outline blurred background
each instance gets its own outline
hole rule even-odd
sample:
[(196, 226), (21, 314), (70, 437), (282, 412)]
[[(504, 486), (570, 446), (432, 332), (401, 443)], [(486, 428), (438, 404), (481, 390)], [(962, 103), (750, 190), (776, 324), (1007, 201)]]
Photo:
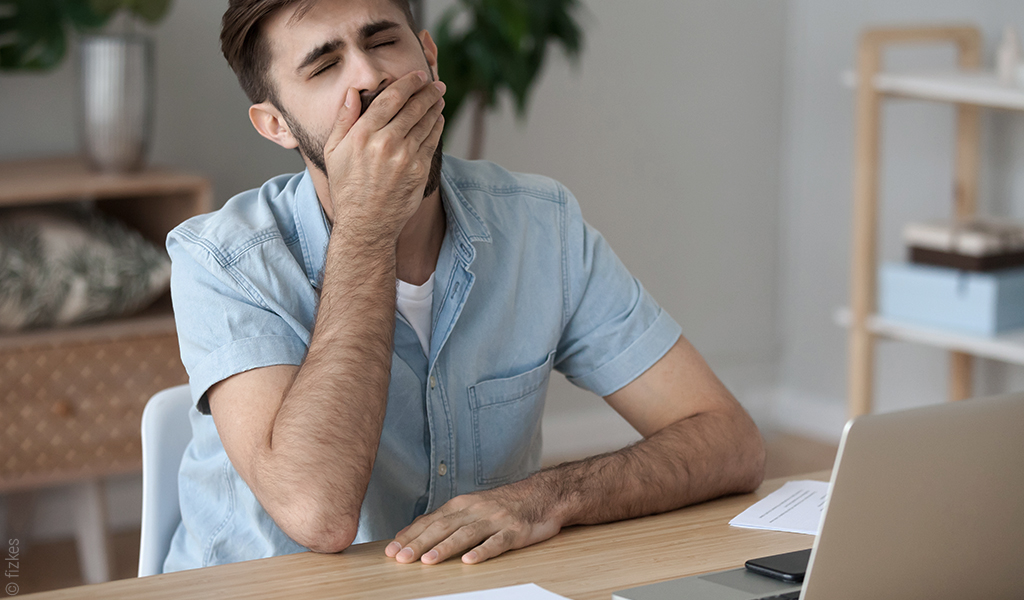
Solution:
[[(833, 319), (834, 310), (849, 303), (855, 91), (843, 83), (843, 73), (855, 68), (858, 36), (865, 27), (967, 24), (980, 27), (985, 39), (984, 63), (991, 69), (1004, 26), (1024, 27), (1019, 0), (702, 0), (653, 0), (639, 4), (612, 0), (584, 0), (578, 17), (587, 39), (575, 67), (557, 49), (551, 52), (523, 120), (506, 98), (488, 117), (484, 157), (511, 170), (540, 173), (562, 181), (579, 199), (585, 218), (605, 235), (626, 265), (668, 311), (771, 440), (798, 437), (807, 453), (828, 467), (846, 417), (847, 334)], [(298, 156), (261, 139), (247, 120), (247, 101), (219, 50), (219, 31), (225, 0), (177, 0), (164, 21), (155, 27), (157, 90), (152, 162), (203, 175), (211, 180), (215, 205), (278, 174), (303, 169)], [(955, 129), (954, 109), (948, 104), (903, 101), (888, 103), (883, 114), (881, 258), (901, 258), (900, 228), (910, 219), (942, 218), (949, 214)], [(74, 55), (47, 74), (0, 74), (0, 161), (76, 153), (77, 149)], [(545, 418), (545, 456), (548, 463), (618, 447), (638, 436), (601, 401), (555, 376), (552, 381)], [(988, 111), (983, 114), (980, 201), (983, 212), (1024, 219), (1024, 113)], [(930, 347), (887, 341), (877, 348), (876, 410), (883, 411), (943, 401), (946, 396), (947, 353)], [(27, 531), (33, 544), (40, 545), (73, 537), (73, 496), (58, 486), (35, 492)], [(105, 480), (110, 532), (133, 532), (139, 527), (140, 477), (131, 473)], [(981, 394), (1024, 388), (1024, 368), (978, 359), (974, 393)], [(946, 68), (956, 61), (950, 47), (900, 49), (886, 54), (888, 68)], [(470, 142), (468, 113), (446, 130), (446, 152), (463, 156)], [(451, 0), (425, 0), (426, 26), (433, 24)]]

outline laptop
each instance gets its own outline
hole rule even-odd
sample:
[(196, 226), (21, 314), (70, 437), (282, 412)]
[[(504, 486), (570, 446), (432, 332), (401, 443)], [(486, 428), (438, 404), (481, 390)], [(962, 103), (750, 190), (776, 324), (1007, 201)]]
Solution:
[(743, 568), (661, 582), (615, 592), (613, 600), (752, 600), (776, 596), (814, 600), (1015, 598), (1024, 598), (1024, 393), (950, 403), (854, 419), (845, 426), (831, 480), (819, 533), (815, 538), (803, 584), (788, 584), (755, 574)]

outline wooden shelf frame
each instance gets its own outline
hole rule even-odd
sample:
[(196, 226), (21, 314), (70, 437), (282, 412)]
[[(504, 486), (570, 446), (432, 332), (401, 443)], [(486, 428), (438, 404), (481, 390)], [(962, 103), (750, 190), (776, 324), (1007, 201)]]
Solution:
[[(871, 325), (876, 309), (878, 254), (878, 232), (881, 117), (882, 102), (886, 96), (897, 95), (949, 101), (956, 103), (956, 136), (955, 193), (953, 215), (957, 218), (967, 218), (976, 214), (980, 148), (980, 105), (969, 103), (967, 98), (941, 98), (891, 84), (906, 80), (889, 77), (887, 86), (883, 67), (884, 51), (891, 46), (910, 44), (953, 44), (957, 50), (957, 67), (961, 72), (978, 73), (982, 58), (982, 37), (978, 28), (967, 26), (899, 28), (869, 29), (862, 34), (858, 48), (856, 116), (853, 235), (849, 337), (848, 394), (848, 415), (852, 417), (870, 413), (873, 407), (874, 367), (874, 343), (878, 334)], [(972, 354), (953, 350), (950, 356), (949, 397), (953, 400), (968, 398), (972, 392)]]

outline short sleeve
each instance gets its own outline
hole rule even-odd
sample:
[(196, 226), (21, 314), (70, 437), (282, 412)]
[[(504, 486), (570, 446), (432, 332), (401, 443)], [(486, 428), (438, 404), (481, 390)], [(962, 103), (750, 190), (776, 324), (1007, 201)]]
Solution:
[(167, 248), (172, 260), (171, 294), (182, 361), (188, 374), (192, 397), (201, 413), (210, 414), (206, 393), (212, 385), (233, 375), (256, 368), (282, 364), (301, 365), (308, 347), (293, 324), (268, 306), (254, 292), (236, 265), (224, 265), (212, 251), (185, 231), (175, 230), (167, 237)]
[(606, 396), (620, 389), (641, 375), (670, 350), (681, 335), (681, 328), (629, 272), (601, 234), (583, 220), (577, 200), (566, 190), (563, 257), (565, 265), (568, 319), (561, 336), (556, 356), (555, 368), (564, 374), (572, 383), (601, 396)]

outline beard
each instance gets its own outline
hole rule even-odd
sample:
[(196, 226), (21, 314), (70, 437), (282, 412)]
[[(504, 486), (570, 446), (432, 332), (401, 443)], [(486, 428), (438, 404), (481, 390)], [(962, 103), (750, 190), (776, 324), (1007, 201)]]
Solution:
[[(324, 149), (331, 132), (321, 132), (316, 135), (307, 129), (286, 110), (282, 107), (278, 107), (286, 123), (297, 141), (300, 154), (307, 159), (326, 177), (327, 173), (324, 155)], [(443, 156), (443, 143), (440, 138), (434, 152), (423, 195), (424, 199), (439, 189)], [(360, 96), (361, 106), (360, 118), (372, 102), (384, 89), (374, 93)]]

